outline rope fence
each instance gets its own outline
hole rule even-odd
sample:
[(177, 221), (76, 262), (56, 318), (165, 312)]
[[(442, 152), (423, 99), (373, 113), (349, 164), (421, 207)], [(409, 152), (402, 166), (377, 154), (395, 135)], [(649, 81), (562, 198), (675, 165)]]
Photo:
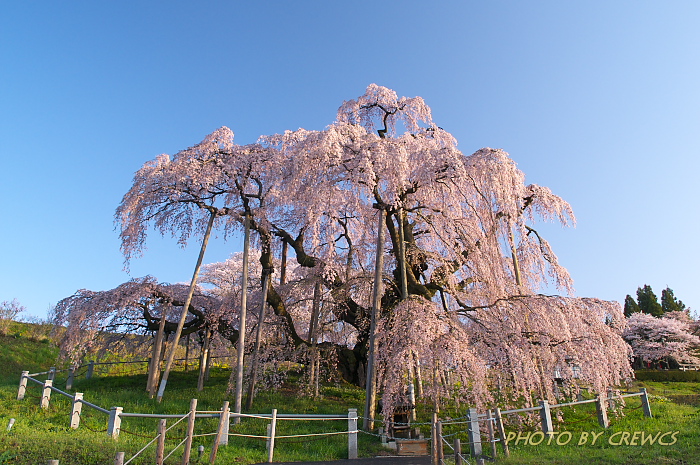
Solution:
[[(306, 440), (318, 440), (328, 436), (348, 435), (348, 458), (357, 458), (358, 438), (359, 431), (357, 425), (358, 417), (356, 409), (349, 409), (347, 414), (278, 414), (276, 409), (269, 414), (250, 414), (230, 412), (227, 401), (221, 410), (196, 411), (197, 399), (192, 399), (190, 411), (186, 414), (161, 414), (126, 412), (120, 407), (113, 407), (108, 410), (84, 399), (82, 393), (70, 394), (54, 386), (55, 375), (59, 370), (52, 370), (45, 372), (31, 374), (27, 371), (22, 372), (16, 400), (20, 401), (28, 397), (40, 399), (40, 406), (45, 409), (49, 408), (52, 392), (71, 400), (70, 427), (76, 429), (80, 427), (83, 414), (81, 407), (85, 406), (99, 413), (107, 416), (107, 428), (103, 430), (96, 430), (83, 423), (84, 428), (97, 433), (106, 433), (116, 440), (123, 433), (151, 440), (133, 456), (124, 462), (124, 452), (118, 452), (114, 465), (126, 465), (148, 450), (151, 445), (156, 444), (156, 464), (161, 465), (178, 450), (182, 450), (184, 463), (188, 462), (193, 439), (215, 436), (209, 463), (215, 463), (218, 445), (227, 445), (229, 437), (251, 438), (267, 441), (268, 462), (272, 462), (275, 440), (310, 438)], [(347, 430), (300, 434), (276, 434), (276, 426), (279, 421), (285, 422), (300, 421), (324, 422), (333, 421), (347, 421)], [(154, 437), (126, 430), (121, 427), (124, 418), (159, 419), (159, 432)], [(266, 434), (246, 434), (230, 431), (229, 427), (231, 418), (240, 419), (262, 420), (268, 422)], [(187, 420), (187, 431), (184, 437), (169, 437), (180, 441), (166, 456), (164, 452), (166, 433)], [(219, 419), (219, 426), (216, 432), (207, 431), (194, 434), (196, 419)], [(40, 387), (42, 396), (32, 396), (27, 393), (27, 388)], [(34, 377), (47, 375), (47, 379), (41, 380)], [(167, 420), (176, 420), (171, 424), (166, 427)], [(75, 373), (73, 369), (63, 370)]]
[[(461, 445), (469, 446), (470, 454), (475, 460), (477, 465), (483, 464), (485, 460), (494, 461), (497, 457), (497, 444), (500, 443), (506, 458), (510, 455), (508, 443), (515, 438), (517, 444), (519, 436), (512, 432), (506, 434), (503, 422), (504, 416), (528, 412), (539, 412), (542, 437), (553, 437), (555, 433), (552, 421), (551, 410), (558, 408), (573, 407), (578, 405), (595, 404), (595, 411), (581, 419), (566, 422), (565, 424), (573, 424), (583, 421), (590, 421), (590, 417), (597, 417), (599, 425), (606, 429), (609, 425), (607, 413), (608, 409), (620, 407), (616, 403), (621, 402), (624, 408), (624, 398), (639, 397), (642, 405), (629, 409), (633, 410), (642, 409), (645, 418), (652, 417), (647, 391), (643, 388), (639, 392), (614, 394), (611, 390), (607, 396), (600, 395), (596, 398), (556, 404), (550, 404), (546, 401), (540, 401), (538, 406), (518, 409), (502, 410), (498, 408), (479, 414), (476, 409), (469, 409), (466, 416), (467, 420), (462, 422), (462, 418), (440, 421), (435, 413), (433, 419), (432, 436), (441, 440), (431, 442), (431, 453), (433, 465), (445, 465), (444, 444), (448, 445), (453, 452), (455, 465), (462, 465), (467, 463), (461, 449)], [(465, 424), (470, 426), (445, 434), (442, 427), (458, 427)], [(490, 454), (485, 453), (483, 448), (484, 444), (490, 444)], [(461, 442), (460, 436), (469, 438), (465, 442)], [(451, 445), (447, 438), (453, 438), (455, 442)]]

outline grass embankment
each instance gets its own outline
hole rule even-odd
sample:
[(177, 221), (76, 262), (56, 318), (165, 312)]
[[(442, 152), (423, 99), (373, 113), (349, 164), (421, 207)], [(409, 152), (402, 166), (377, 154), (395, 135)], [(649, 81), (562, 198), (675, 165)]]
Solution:
[(516, 445), (517, 437), (510, 441), (511, 459), (501, 461), (505, 465), (543, 464), (564, 465), (585, 463), (586, 465), (611, 464), (639, 465), (646, 464), (676, 464), (681, 465), (700, 464), (700, 418), (699, 413), (700, 387), (699, 383), (643, 382), (638, 386), (646, 387), (651, 394), (651, 407), (653, 418), (644, 418), (639, 397), (627, 398), (622, 417), (610, 412), (610, 428), (604, 429), (598, 425), (594, 404), (588, 404), (561, 408), (566, 421), (555, 426), (556, 435), (550, 440), (532, 434), (537, 428), (520, 428), (520, 440)]
[[(0, 337), (0, 361), (4, 369), (0, 374), (0, 464), (40, 464), (56, 458), (63, 465), (112, 464), (117, 451), (125, 451), (128, 459), (156, 435), (158, 419), (123, 418), (120, 438), (116, 442), (106, 435), (107, 415), (84, 406), (79, 430), (69, 428), (71, 401), (53, 392), (48, 410), (39, 408), (40, 386), (29, 382), (26, 398), (22, 401), (15, 400), (21, 371), (39, 372), (55, 365), (58, 351), (49, 341), (39, 342), (21, 337)], [(193, 397), (198, 399), (197, 411), (220, 411), (224, 400), (233, 401), (226, 393), (230, 369), (214, 367), (203, 392), (196, 391), (197, 371), (172, 372), (164, 400), (160, 405), (145, 393), (145, 366), (141, 365), (140, 373), (128, 375), (99, 375), (90, 380), (78, 377), (71, 392), (83, 392), (86, 400), (108, 409), (114, 406), (122, 406), (125, 412), (185, 414)], [(364, 392), (353, 387), (324, 386), (322, 399), (312, 399), (296, 391), (294, 386), (287, 386), (279, 391), (267, 391), (257, 394), (251, 413), (270, 413), (274, 407), (281, 413), (347, 414), (348, 407), (362, 409)], [(278, 439), (275, 449), (275, 461), (347, 459), (347, 435)], [(228, 446), (219, 448), (217, 463), (263, 463), (267, 458), (265, 440), (231, 437)], [(304, 434), (347, 430), (347, 420), (300, 422), (279, 420), (276, 435)], [(264, 436), (269, 420), (247, 419), (231, 428), (231, 432)], [(184, 438), (186, 422), (182, 421), (167, 434), (166, 454)], [(377, 437), (360, 435), (360, 455), (374, 455), (379, 449)], [(197, 463), (197, 449), (200, 444), (206, 449), (200, 463), (208, 463), (213, 437), (207, 436), (194, 441), (192, 463)], [(218, 419), (197, 419), (195, 434), (216, 432)], [(154, 449), (152, 445), (143, 456), (131, 463), (154, 463)], [(66, 373), (59, 373), (53, 385), (65, 391)], [(180, 463), (181, 448), (166, 463)], [(15, 418), (15, 424), (9, 433), (6, 429), (10, 418)], [(124, 365), (117, 365), (115, 369), (123, 369)], [(135, 364), (131, 370), (140, 370)]]
[[(514, 438), (510, 441), (511, 458), (498, 460), (505, 465), (540, 464), (700, 464), (700, 419), (698, 415), (700, 384), (692, 382), (665, 382), (643, 381), (632, 388), (646, 387), (652, 395), (652, 419), (643, 418), (639, 397), (628, 398), (623, 417), (610, 414), (611, 426), (606, 430), (598, 426), (593, 403), (564, 408), (565, 422), (554, 425), (558, 434), (547, 444), (547, 439), (536, 445), (538, 425), (526, 426), (506, 425), (507, 432), (520, 433), (521, 441)], [(30, 388), (24, 401), (15, 401), (20, 371), (43, 371), (55, 364), (58, 351), (50, 342), (32, 340), (19, 335), (0, 339), (0, 464), (40, 464), (59, 458), (61, 465), (111, 464), (117, 451), (127, 451), (127, 459), (155, 436), (157, 420), (125, 418), (122, 424), (122, 434), (116, 442), (105, 434), (107, 420), (106, 415), (84, 407), (80, 429), (69, 429), (70, 401), (54, 393), (48, 410), (39, 409), (39, 386)], [(161, 405), (145, 394), (145, 374), (98, 376), (91, 380), (77, 379), (72, 392), (85, 392), (85, 399), (106, 408), (121, 406), (128, 412), (185, 414), (191, 398), (198, 398), (198, 410), (219, 410), (224, 400), (233, 400), (225, 394), (230, 370), (215, 367), (204, 391), (195, 391), (197, 372), (173, 372), (164, 401)], [(275, 407), (281, 413), (321, 413), (344, 414), (348, 408), (357, 408), (360, 413), (364, 402), (363, 391), (352, 387), (324, 386), (322, 398), (315, 400), (302, 395), (291, 384), (277, 392), (261, 392), (250, 412), (268, 413)], [(278, 440), (275, 450), (275, 461), (327, 460), (347, 458), (347, 440), (345, 435), (327, 437)], [(228, 446), (220, 448), (217, 463), (253, 463), (266, 461), (264, 440), (231, 437)], [(346, 421), (331, 422), (279, 422), (278, 435), (312, 433), (346, 429)], [(264, 436), (268, 420), (248, 420), (231, 431)], [(375, 437), (360, 434), (360, 456), (376, 456), (381, 450)], [(184, 421), (168, 433), (166, 452), (176, 445), (184, 435)], [(206, 447), (202, 463), (206, 463), (212, 442), (212, 436), (195, 439), (192, 463), (198, 463), (196, 451), (198, 444)], [(196, 433), (214, 432), (216, 428), (216, 420), (197, 420)], [(142, 460), (132, 463), (153, 463), (154, 454), (152, 445)], [(458, 425), (444, 431), (447, 435), (463, 430), (465, 425)], [(65, 387), (65, 375), (58, 374), (55, 386)], [(653, 444), (639, 445), (643, 437), (657, 437)], [(181, 454), (177, 453), (165, 463), (179, 463)], [(430, 414), (427, 409), (419, 416), (419, 421), (426, 421)], [(10, 418), (17, 420), (9, 433), (6, 427)], [(443, 411), (443, 415), (460, 416), (464, 413)], [(467, 442), (466, 434), (459, 433), (463, 443)], [(487, 453), (490, 446), (484, 442), (484, 449)], [(429, 426), (421, 426), (429, 434)]]

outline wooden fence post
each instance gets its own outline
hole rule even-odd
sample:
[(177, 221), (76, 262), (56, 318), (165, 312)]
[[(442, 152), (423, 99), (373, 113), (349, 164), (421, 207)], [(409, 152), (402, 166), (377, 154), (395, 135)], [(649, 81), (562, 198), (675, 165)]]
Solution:
[(50, 367), (47, 379), (53, 381), (55, 378), (56, 371), (56, 367)]
[(72, 411), (71, 415), (70, 426), (72, 429), (76, 429), (79, 427), (82, 408), (83, 393), (76, 393), (73, 397)]
[(543, 400), (539, 402), (540, 406), (540, 411), (542, 430), (545, 435), (551, 435), (553, 432), (553, 428), (551, 416), (551, 412), (549, 404), (547, 400)]
[(228, 445), (229, 437), (228, 433), (230, 428), (230, 407), (226, 401), (222, 407), (223, 422), (222, 433), (218, 443), (220, 445)]
[(195, 422), (196, 415), (197, 399), (191, 399), (190, 409), (187, 426), (187, 430), (182, 461), (182, 465), (188, 465), (190, 460), (191, 450), (193, 438)]
[(27, 378), (29, 374), (29, 371), (23, 371), (21, 375), (21, 377), (17, 396), (17, 400), (23, 400), (25, 396), (26, 392), (27, 382), (28, 382)]
[(115, 456), (115, 458), (114, 465), (123, 465), (124, 463), (125, 456), (125, 452), (117, 452)]
[(506, 436), (501, 414), (500, 408), (495, 408), (495, 417), (496, 427), (503, 447), (504, 455), (507, 459), (509, 456), (509, 450), (508, 445), (506, 441)]
[(651, 412), (649, 400), (646, 388), (641, 388), (642, 395), (640, 397), (642, 404), (644, 416), (647, 418), (652, 418), (652, 414)]
[(351, 409), (348, 409), (348, 459), (358, 459), (358, 436), (357, 438), (358, 420), (357, 409)]
[(269, 453), (270, 448), (271, 430), (272, 425), (271, 424), (267, 424), (266, 427), (266, 453)]
[(50, 460), (46, 463), (49, 465), (59, 465), (59, 460)]
[(156, 449), (156, 465), (163, 465), (164, 460), (165, 448), (166, 424), (166, 419), (160, 419), (158, 429), (158, 437)]
[(52, 380), (45, 380), (43, 387), (42, 395), (40, 403), (41, 408), (46, 409), (49, 407), (51, 393), (51, 389), (53, 382)]
[(439, 465), (438, 461), (437, 448), (437, 423), (438, 421), (437, 412), (433, 412), (431, 426), (431, 461), (432, 465)]
[(454, 445), (453, 445), (455, 457), (455, 465), (462, 465), (461, 446), (461, 442), (459, 438), (455, 438), (454, 441)]
[(88, 368), (86, 374), (86, 379), (91, 379), (94, 373), (94, 366), (95, 362), (94, 361), (90, 361), (88, 365)]
[(478, 420), (478, 411), (474, 408), (470, 408), (468, 411), (468, 434), (470, 445), (470, 452), (474, 457), (479, 458), (482, 454), (482, 446), (481, 441), (480, 426)]
[(68, 377), (66, 383), (66, 390), (71, 390), (73, 386), (75, 369), (72, 365), (69, 369), (68, 373)]
[(436, 425), (437, 454), (437, 458), (438, 464), (442, 464), (444, 461), (444, 451), (442, 437), (442, 423), (439, 419)]
[(277, 409), (272, 409), (272, 416), (270, 436), (270, 447), (268, 453), (268, 463), (272, 463), (274, 451), (275, 439), (276, 426), (277, 418)]
[(596, 406), (598, 421), (600, 426), (604, 428), (609, 428), (609, 422), (606, 405), (606, 401), (603, 395), (599, 395), (596, 401)]
[(487, 412), (487, 431), (489, 440), (491, 444), (492, 456), (493, 460), (496, 460), (497, 456), (496, 439), (495, 440), (494, 426), (495, 418), (493, 414), (493, 411), (489, 409)]
[(215, 463), (216, 457), (218, 450), (219, 445), (223, 438), (221, 437), (225, 434), (226, 438), (228, 438), (228, 429), (224, 434), (224, 429), (225, 425), (228, 425), (229, 409), (229, 401), (224, 401), (224, 402), (217, 432), (212, 448), (210, 455), (209, 461), (210, 465)]
[(107, 434), (114, 439), (117, 440), (119, 436), (121, 423), (121, 414), (124, 408), (120, 407), (112, 407), (109, 416)]

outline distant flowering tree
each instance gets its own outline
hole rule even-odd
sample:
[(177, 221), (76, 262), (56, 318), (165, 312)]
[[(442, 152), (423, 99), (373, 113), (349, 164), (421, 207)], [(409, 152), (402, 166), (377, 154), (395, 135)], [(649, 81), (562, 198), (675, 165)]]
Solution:
[[(108, 291), (93, 291), (82, 289), (57, 303), (53, 310), (54, 324), (66, 327), (60, 343), (62, 353), (74, 360), (78, 360), (88, 351), (100, 342), (100, 337), (110, 336), (122, 336), (126, 334), (152, 333), (158, 330), (161, 318), (165, 316), (165, 334), (172, 334), (177, 326), (177, 318), (185, 301), (188, 289), (188, 285), (158, 283), (152, 276), (128, 281)], [(216, 322), (209, 316), (220, 313), (221, 301), (216, 297), (200, 290), (195, 295), (188, 309), (189, 317), (185, 324), (184, 334), (195, 333)]]
[(7, 334), (11, 321), (15, 320), (18, 316), (26, 310), (24, 306), (22, 306), (16, 298), (11, 301), (4, 301), (0, 302), (0, 335), (4, 335)]
[(623, 335), (626, 341), (631, 345), (634, 355), (641, 364), (656, 364), (672, 360), (678, 363), (688, 363), (699, 364), (700, 360), (697, 355), (697, 351), (700, 347), (700, 338), (692, 333), (695, 323), (687, 312), (668, 312), (662, 317), (657, 317), (644, 313), (634, 313), (628, 319), (628, 326)]
[[(334, 350), (338, 370), (351, 382), (363, 384), (370, 340), (373, 271), (376, 251), (384, 255), (376, 343), (378, 381), (387, 411), (403, 399), (406, 383), (421, 370), (426, 393), (437, 401), (448, 396), (480, 403), (494, 401), (490, 387), (497, 382), (501, 401), (511, 403), (523, 398), (554, 397), (554, 374), (573, 381), (572, 365), (580, 366), (579, 379), (602, 391), (630, 376), (630, 348), (620, 336), (625, 320), (617, 303), (591, 299), (541, 295), (538, 290), (549, 284), (570, 295), (572, 280), (535, 226), (538, 219), (572, 225), (575, 219), (569, 205), (545, 187), (529, 184), (505, 151), (485, 147), (468, 156), (459, 151), (453, 136), (433, 123), (430, 109), (421, 98), (399, 98), (392, 90), (371, 84), (362, 97), (342, 103), (335, 122), (322, 131), (299, 130), (261, 137), (257, 144), (236, 146), (229, 128), (220, 128), (200, 144), (171, 158), (164, 155), (143, 166), (117, 212), (126, 259), (142, 249), (149, 226), (177, 235), (182, 242), (203, 231), (204, 214), (199, 209), (216, 208), (217, 226), (227, 232), (239, 229), (242, 217), (249, 216), (260, 252), (260, 273), (272, 273), (287, 247), (294, 253), (300, 272), (290, 281), (273, 280), (265, 298), (283, 327), (288, 347), (313, 346), (313, 320), (319, 318), (347, 337), (318, 340)], [(318, 311), (301, 311), (301, 294), (309, 302), (320, 284), (323, 298)], [(377, 249), (379, 217), (387, 234)]]

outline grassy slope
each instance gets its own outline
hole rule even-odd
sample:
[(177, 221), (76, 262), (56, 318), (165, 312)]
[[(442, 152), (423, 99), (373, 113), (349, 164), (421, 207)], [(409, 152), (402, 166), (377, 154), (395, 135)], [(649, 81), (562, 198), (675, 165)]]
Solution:
[[(21, 464), (45, 463), (50, 459), (59, 459), (62, 465), (112, 463), (116, 451), (127, 451), (127, 458), (154, 437), (157, 420), (125, 419), (118, 443), (105, 436), (106, 416), (85, 407), (80, 430), (68, 429), (70, 402), (54, 393), (49, 410), (38, 408), (38, 388), (31, 388), (24, 402), (15, 400), (21, 370), (42, 371), (56, 362), (57, 349), (47, 342), (37, 342), (24, 337), (0, 337), (0, 426), (0, 463)], [(566, 423), (554, 427), (559, 431), (571, 430), (573, 439), (568, 445), (511, 445), (511, 458), (500, 462), (506, 464), (579, 464), (584, 456), (586, 464), (683, 464), (700, 463), (700, 424), (698, 416), (698, 399), (700, 388), (699, 383), (677, 383), (645, 382), (645, 386), (658, 397), (652, 399), (653, 419), (643, 419), (637, 398), (629, 399), (624, 418), (611, 416), (611, 428), (605, 432), (597, 424), (592, 404), (566, 409)], [(145, 396), (145, 374), (103, 377), (76, 382), (74, 391), (85, 392), (85, 399), (107, 408), (117, 404), (127, 411), (162, 413), (185, 413), (191, 398), (199, 398), (198, 410), (218, 410), (224, 400), (232, 400), (225, 394), (229, 371), (215, 368), (204, 392), (198, 392), (190, 386), (196, 385), (196, 373), (173, 372), (164, 403), (159, 404)], [(268, 412), (275, 407), (282, 413), (343, 413), (350, 407), (362, 411), (363, 391), (348, 387), (325, 387), (323, 400), (312, 400), (301, 395), (291, 386), (279, 392), (263, 392), (256, 399), (252, 412)], [(346, 436), (337, 436), (310, 441), (306, 439), (279, 440), (275, 452), (275, 461), (342, 459), (346, 457)], [(232, 438), (229, 446), (220, 449), (220, 463), (249, 463), (265, 461), (265, 444), (261, 440)], [(618, 431), (642, 431), (649, 433), (679, 431), (677, 443), (671, 446), (613, 446), (607, 440)], [(328, 422), (283, 423), (278, 428), (279, 435), (326, 431), (331, 427)], [(234, 431), (260, 435), (265, 433), (266, 421), (252, 420), (235, 427)], [(373, 436), (360, 435), (360, 455), (374, 455), (380, 451)], [(596, 445), (577, 445), (582, 431), (603, 433)], [(215, 431), (216, 421), (197, 421), (197, 432)], [(211, 437), (194, 441), (205, 446), (204, 464), (211, 445)], [(168, 437), (182, 436), (184, 432), (181, 423)], [(5, 431), (10, 418), (16, 418), (16, 424), (10, 432)], [(63, 388), (66, 378), (59, 375), (54, 385)], [(342, 421), (335, 424), (339, 431), (347, 426)], [(152, 454), (141, 463), (152, 463)], [(176, 454), (168, 463), (177, 463)], [(170, 448), (180, 441), (169, 441)], [(512, 426), (508, 430), (519, 430)]]
[[(0, 463), (23, 464), (45, 463), (50, 459), (59, 459), (62, 465), (112, 463), (117, 451), (127, 451), (127, 459), (155, 436), (158, 420), (124, 418), (120, 439), (116, 442), (105, 435), (107, 416), (84, 406), (79, 430), (69, 429), (70, 400), (54, 393), (48, 410), (39, 409), (40, 386), (30, 383), (25, 401), (16, 401), (17, 388), (21, 370), (42, 371), (56, 363), (57, 349), (47, 342), (34, 342), (28, 338), (0, 337), (0, 362), (9, 369), (0, 371)], [(87, 400), (108, 409), (112, 406), (123, 406), (125, 412), (185, 414), (189, 407), (190, 399), (198, 398), (198, 410), (219, 410), (224, 400), (233, 401), (226, 393), (230, 370), (214, 368), (204, 392), (196, 392), (197, 372), (172, 372), (163, 404), (148, 398), (145, 392), (146, 373), (117, 376), (99, 376), (91, 380), (77, 379), (72, 392), (84, 392)], [(347, 414), (347, 408), (362, 408), (363, 391), (347, 387), (324, 387), (322, 400), (313, 400), (301, 395), (291, 387), (278, 392), (262, 392), (257, 396), (251, 412), (269, 413), (274, 407), (281, 413), (308, 413)], [(347, 458), (347, 436), (336, 436), (307, 439), (280, 439), (275, 449), (275, 459), (281, 461), (337, 459)], [(253, 463), (266, 461), (265, 441), (258, 439), (232, 438), (229, 446), (220, 448), (217, 463)], [(278, 423), (277, 435), (314, 433), (347, 429), (347, 421), (285, 422)], [(244, 420), (241, 425), (233, 427), (231, 431), (264, 436), (268, 420)], [(374, 455), (379, 449), (376, 438), (363, 435), (360, 439), (360, 453)], [(170, 432), (166, 451), (178, 444), (183, 436), (186, 422), (182, 422)], [(216, 430), (218, 420), (198, 420), (195, 433), (210, 433)], [(206, 448), (202, 463), (207, 461), (213, 437), (195, 439), (195, 451), (200, 444)], [(59, 373), (53, 385), (65, 390), (65, 374)], [(153, 463), (152, 446), (144, 461), (137, 460), (132, 463)], [(5, 428), (11, 417), (17, 422), (9, 433)], [(165, 463), (179, 463), (180, 452)]]

